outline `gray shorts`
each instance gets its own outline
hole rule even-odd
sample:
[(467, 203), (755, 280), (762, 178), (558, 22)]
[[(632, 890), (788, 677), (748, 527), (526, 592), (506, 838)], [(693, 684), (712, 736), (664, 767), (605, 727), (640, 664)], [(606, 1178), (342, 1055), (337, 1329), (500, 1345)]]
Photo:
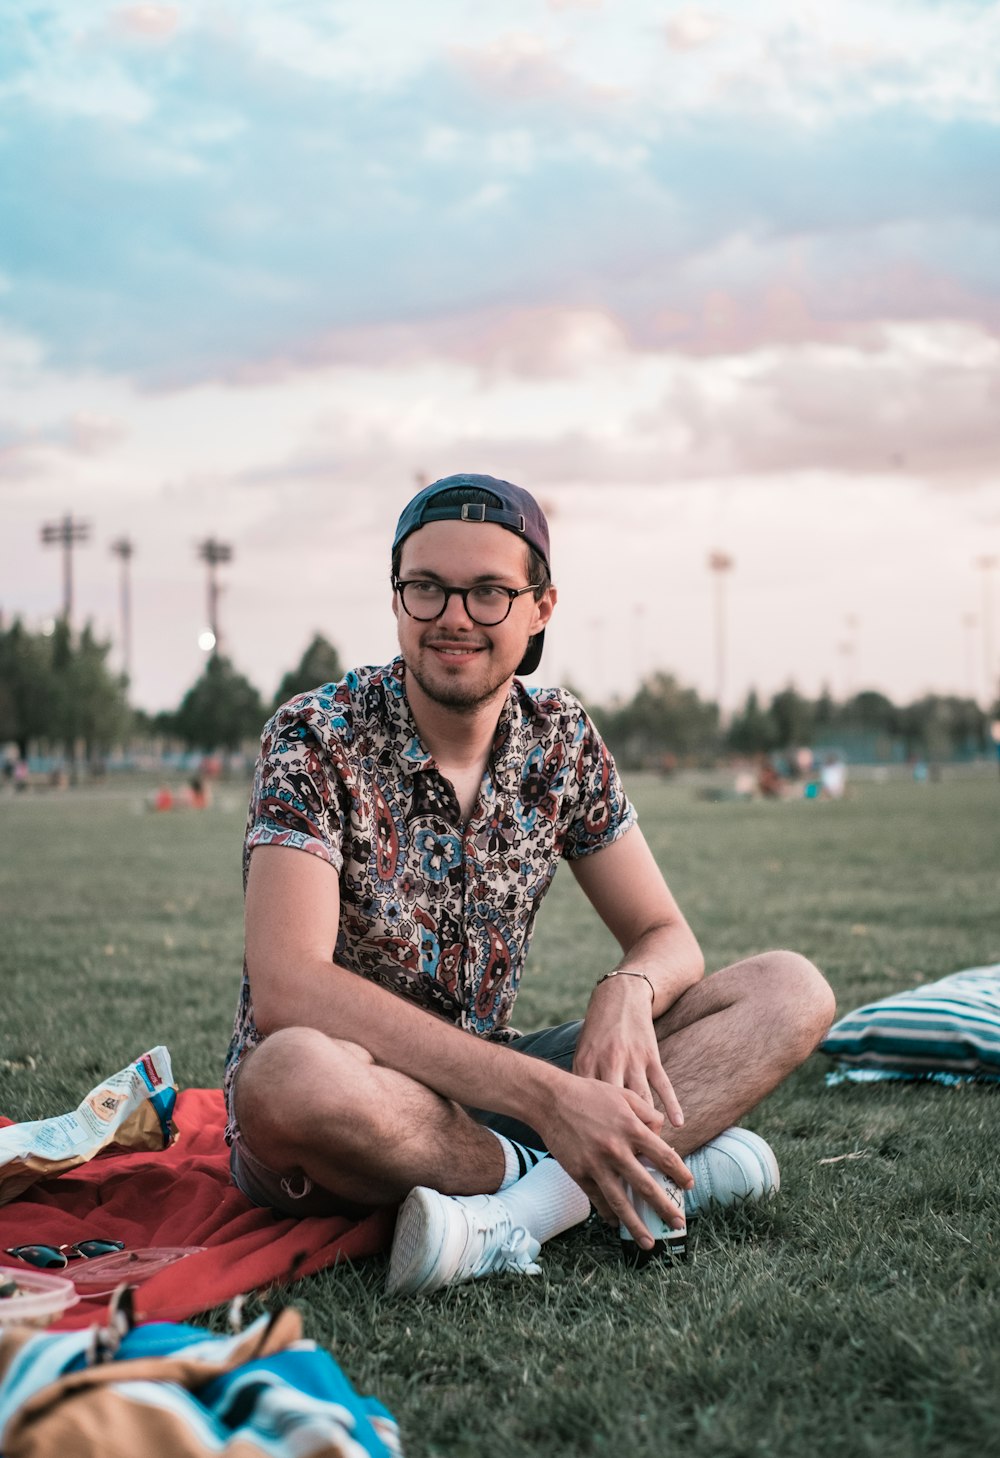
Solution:
[[(259, 1160), (237, 1130), (230, 1149), (230, 1168), (232, 1181), (255, 1205), (273, 1209), (282, 1214), (296, 1216), (344, 1216), (357, 1219), (371, 1212), (369, 1207), (353, 1204), (317, 1185), (304, 1174), (282, 1175)], [(577, 1020), (516, 1037), (507, 1046), (524, 1055), (540, 1058), (570, 1072), (582, 1023)], [(470, 1107), (468, 1112), (477, 1121), (512, 1139), (536, 1149), (546, 1149), (540, 1136), (528, 1126), (511, 1117)]]

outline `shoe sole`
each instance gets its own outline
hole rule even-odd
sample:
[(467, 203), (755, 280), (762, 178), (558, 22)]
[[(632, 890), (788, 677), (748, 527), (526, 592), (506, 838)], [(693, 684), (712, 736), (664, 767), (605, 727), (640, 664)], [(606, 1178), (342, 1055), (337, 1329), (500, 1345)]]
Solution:
[(446, 1218), (442, 1208), (442, 1196), (424, 1185), (418, 1185), (402, 1202), (389, 1255), (389, 1269), (385, 1284), (386, 1294), (393, 1296), (419, 1296), (448, 1285), (465, 1252), (466, 1228), (458, 1228)]
[(415, 1187), (406, 1198), (397, 1217), (386, 1282), (386, 1293), (396, 1295), (419, 1294), (435, 1290), (447, 1283), (454, 1264), (446, 1271), (444, 1265), (449, 1233), (448, 1223), (441, 1218), (440, 1197), (435, 1191), (422, 1187)]
[(695, 1190), (686, 1192), (686, 1211), (689, 1218), (700, 1214), (713, 1203), (722, 1206), (731, 1206), (772, 1196), (780, 1187), (780, 1171), (772, 1149), (759, 1135), (740, 1127), (733, 1127), (724, 1131), (707, 1145), (692, 1155), (687, 1162), (696, 1181)]

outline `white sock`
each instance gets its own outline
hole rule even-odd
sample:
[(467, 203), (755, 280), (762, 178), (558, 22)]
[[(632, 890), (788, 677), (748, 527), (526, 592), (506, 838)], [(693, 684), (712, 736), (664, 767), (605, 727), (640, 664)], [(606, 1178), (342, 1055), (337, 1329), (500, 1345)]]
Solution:
[(583, 1191), (551, 1156), (547, 1156), (501, 1194), (492, 1198), (501, 1198), (510, 1213), (513, 1226), (522, 1226), (541, 1243), (582, 1222), (590, 1215), (590, 1201)]
[(524, 1176), (541, 1161), (547, 1157), (547, 1152), (534, 1149), (511, 1139), (485, 1125), (499, 1142), (504, 1156), (505, 1166), (504, 1175), (497, 1192), (505, 1191)]

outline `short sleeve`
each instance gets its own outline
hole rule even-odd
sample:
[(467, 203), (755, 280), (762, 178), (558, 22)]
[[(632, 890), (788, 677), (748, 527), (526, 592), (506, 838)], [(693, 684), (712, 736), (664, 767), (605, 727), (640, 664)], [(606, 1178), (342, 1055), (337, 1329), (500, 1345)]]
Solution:
[(343, 844), (345, 821), (339, 745), (329, 734), (323, 718), (300, 699), (280, 710), (264, 728), (249, 809), (245, 849), (245, 864), (254, 848), (264, 845), (288, 846), (318, 856), (340, 870), (344, 861)]
[(571, 800), (575, 802), (563, 844), (563, 855), (567, 860), (578, 859), (602, 849), (618, 840), (637, 822), (638, 816), (626, 793), (614, 759), (590, 718), (582, 708), (575, 732), (571, 766)]

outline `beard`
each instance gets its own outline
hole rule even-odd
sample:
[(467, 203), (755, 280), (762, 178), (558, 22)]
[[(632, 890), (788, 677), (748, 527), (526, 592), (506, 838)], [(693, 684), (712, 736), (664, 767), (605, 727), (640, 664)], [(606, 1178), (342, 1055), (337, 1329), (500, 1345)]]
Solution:
[(452, 681), (447, 674), (433, 673), (421, 663), (421, 654), (417, 652), (411, 656), (404, 654), (404, 661), (407, 673), (414, 679), (427, 698), (435, 704), (459, 713), (472, 713), (496, 697), (513, 675), (516, 666), (505, 669), (492, 661), (492, 654), (484, 654), (486, 671), (474, 681), (462, 681), (456, 676)]

